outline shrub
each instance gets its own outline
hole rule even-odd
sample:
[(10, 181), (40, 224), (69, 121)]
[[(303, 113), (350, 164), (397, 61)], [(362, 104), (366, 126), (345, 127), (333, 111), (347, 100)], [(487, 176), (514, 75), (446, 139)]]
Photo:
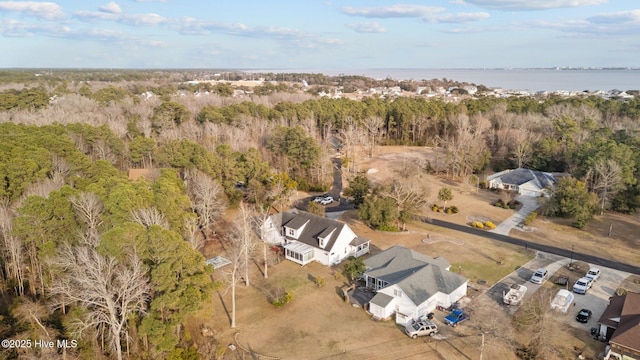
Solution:
[(290, 292), (287, 292), (283, 295), (273, 300), (272, 304), (277, 307), (281, 307), (290, 302), (293, 298), (293, 291), (288, 291)]
[(439, 210), (439, 206), (437, 204), (433, 204), (431, 208), (433, 212), (434, 211), (435, 212)]
[(513, 200), (509, 202), (508, 201), (507, 208), (512, 209), (514, 209), (522, 203), (516, 200)]
[(453, 212), (451, 208), (447, 208), (446, 211), (447, 214), (452, 214)]
[(456, 207), (458, 206), (451, 206), (450, 209), (453, 214), (457, 214), (459, 211), (460, 210)]
[(471, 226), (476, 228), (483, 229), (484, 227), (483, 223), (479, 221), (476, 221), (472, 222)]
[(401, 231), (395, 226), (393, 225), (382, 225), (378, 227), (377, 230), (391, 232), (397, 232)]
[(325, 285), (325, 280), (323, 278), (319, 277), (315, 277), (315, 284), (319, 287), (321, 287)]
[(500, 199), (493, 203), (493, 207), (494, 206), (507, 209), (509, 208), (507, 204), (505, 203), (503, 199)]
[(496, 225), (490, 221), (485, 221), (483, 224), (483, 226), (489, 229), (495, 229), (496, 227)]
[(537, 216), (537, 212), (531, 212), (524, 220), (524, 225), (529, 225), (535, 220)]

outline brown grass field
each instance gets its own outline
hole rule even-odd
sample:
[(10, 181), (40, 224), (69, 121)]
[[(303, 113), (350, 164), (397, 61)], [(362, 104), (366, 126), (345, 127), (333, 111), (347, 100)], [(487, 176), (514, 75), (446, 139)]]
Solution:
[[(408, 338), (393, 321), (380, 322), (372, 320), (364, 310), (345, 304), (339, 294), (339, 289), (348, 283), (338, 267), (328, 268), (316, 263), (301, 267), (289, 261), (283, 261), (269, 268), (269, 279), (264, 279), (258, 265), (253, 266), (251, 286), (240, 285), (237, 289), (237, 328), (230, 329), (231, 296), (226, 284), (215, 294), (212, 303), (197, 318), (191, 319), (186, 329), (197, 345), (213, 359), (220, 358), (233, 359), (249, 358), (241, 349), (257, 352), (265, 358), (301, 359), (479, 359), (481, 340), (472, 321), (455, 329), (439, 324), (445, 340)], [(470, 279), (469, 297), (472, 305), (483, 291), (534, 257), (533, 251), (421, 223), (409, 224), (405, 233), (386, 233), (374, 231), (358, 220), (355, 211), (348, 211), (341, 217), (358, 235), (371, 239), (373, 253), (399, 243), (431, 257), (444, 256), (452, 265), (451, 269)], [(607, 214), (592, 221), (586, 229), (581, 231), (568, 226), (566, 221), (540, 218), (533, 223), (534, 232), (511, 231), (511, 235), (532, 241), (570, 249), (573, 244), (584, 252), (636, 264), (640, 261), (640, 241), (637, 236), (640, 223), (638, 215), (630, 216)], [(471, 217), (484, 217), (498, 224), (514, 212), (489, 205), (503, 195), (488, 191), (476, 192), (474, 188), (446, 177), (433, 176), (422, 173), (421, 177), (428, 185), (430, 202), (437, 202), (437, 191), (445, 185), (453, 189), (454, 197), (450, 204), (459, 207), (460, 213), (453, 215), (434, 213), (427, 209), (424, 214), (467, 225)], [(360, 164), (360, 170), (377, 169), (368, 173), (373, 183), (380, 183), (401, 173), (419, 173), (427, 159), (435, 160), (435, 153), (427, 148), (385, 147), (376, 149), (376, 157)], [(564, 354), (573, 354), (573, 348), (584, 349), (586, 357), (595, 359), (602, 346), (581, 332), (570, 329), (563, 332), (554, 345), (566, 347)], [(270, 304), (270, 294), (278, 290), (293, 291), (293, 300), (280, 309)], [(213, 242), (208, 245), (205, 256), (224, 255), (224, 250)], [(517, 359), (510, 348), (493, 354), (501, 359)], [(226, 276), (223, 268), (215, 273), (216, 280), (224, 281)], [(319, 288), (312, 280), (319, 277), (326, 283)], [(436, 313), (436, 320), (442, 320), (444, 313)], [(241, 347), (234, 350), (228, 348), (229, 343)], [(210, 330), (209, 337), (203, 335), (203, 328)], [(606, 236), (613, 222), (612, 236)], [(526, 341), (525, 333), (517, 336)]]

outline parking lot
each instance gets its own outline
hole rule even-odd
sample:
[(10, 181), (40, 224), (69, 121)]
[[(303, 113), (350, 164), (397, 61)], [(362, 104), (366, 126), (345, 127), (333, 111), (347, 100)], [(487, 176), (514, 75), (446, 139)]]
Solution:
[[(565, 314), (558, 313), (557, 318), (570, 326), (584, 330), (588, 332), (590, 328), (598, 326), (598, 321), (609, 303), (609, 298), (614, 295), (615, 291), (630, 274), (625, 272), (599, 266), (601, 273), (600, 277), (585, 295), (574, 294), (574, 303)], [(502, 304), (502, 296), (513, 283), (523, 285), (528, 289), (522, 301), (523, 305), (541, 286), (553, 288), (554, 292), (563, 288), (558, 285), (551, 285), (556, 278), (555, 274), (560, 268), (569, 264), (571, 259), (566, 258), (551, 254), (539, 252), (533, 260), (510, 274), (492, 287), (486, 293), (492, 300)], [(546, 284), (535, 284), (528, 281), (538, 268), (546, 268), (549, 272), (549, 277)], [(577, 322), (575, 316), (582, 307), (591, 310), (593, 314), (590, 320), (586, 323)], [(576, 276), (570, 277), (565, 288), (571, 291), (573, 283), (588, 269), (582, 269), (582, 272), (576, 272)], [(517, 306), (504, 306), (512, 315), (517, 310)]]

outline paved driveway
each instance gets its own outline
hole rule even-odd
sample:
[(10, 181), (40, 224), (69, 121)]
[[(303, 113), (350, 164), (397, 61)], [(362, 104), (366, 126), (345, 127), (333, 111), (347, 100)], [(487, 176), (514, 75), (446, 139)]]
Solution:
[[(557, 313), (556, 318), (570, 326), (588, 331), (593, 327), (598, 327), (597, 322), (609, 303), (609, 298), (614, 295), (615, 291), (630, 274), (622, 271), (598, 266), (602, 272), (600, 277), (585, 295), (574, 294), (574, 304), (566, 314)], [(509, 287), (514, 283), (526, 286), (528, 290), (523, 300), (524, 304), (542, 285), (531, 283), (529, 279), (536, 269), (542, 267), (547, 269), (550, 274), (549, 282), (554, 280), (553, 274), (561, 267), (569, 263), (570, 259), (548, 253), (538, 252), (537, 256), (531, 261), (507, 276), (487, 291), (484, 295), (488, 296), (491, 300), (502, 304), (503, 291), (508, 291)], [(592, 317), (585, 325), (574, 320), (576, 315), (581, 308), (590, 309), (593, 313)], [(518, 307), (503, 305), (506, 310), (514, 314)], [(571, 291), (573, 283), (577, 277), (570, 279), (567, 288)], [(559, 286), (553, 287), (560, 290)]]
[(489, 231), (496, 233), (504, 235), (508, 235), (511, 230), (516, 226), (522, 223), (527, 216), (532, 212), (539, 207), (537, 200), (537, 198), (533, 197), (519, 195), (515, 199), (521, 202), (523, 206), (515, 213), (497, 225), (495, 229)]

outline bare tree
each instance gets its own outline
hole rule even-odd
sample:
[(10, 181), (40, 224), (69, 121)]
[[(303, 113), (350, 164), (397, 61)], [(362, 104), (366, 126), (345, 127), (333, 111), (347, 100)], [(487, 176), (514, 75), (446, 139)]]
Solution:
[[(17, 334), (15, 338), (33, 338), (50, 341), (55, 341), (57, 336), (59, 335), (59, 331), (51, 326), (51, 323), (45, 321), (49, 313), (48, 309), (42, 302), (25, 297), (19, 297), (11, 310), (11, 314), (22, 326), (16, 327), (23, 331)], [(18, 351), (25, 352), (27, 356), (20, 356), (20, 358), (29, 358), (29, 354), (35, 358), (41, 358), (54, 359), (60, 357), (54, 347), (48, 347), (34, 348), (26, 348)]]
[(16, 285), (16, 293), (20, 296), (24, 295), (24, 287), (23, 250), (23, 245), (19, 238), (13, 235), (13, 221), (15, 214), (9, 203), (8, 199), (2, 199), (0, 202), (0, 236), (2, 239), (2, 257), (5, 268), (5, 275), (10, 279), (15, 279)]
[(514, 317), (514, 323), (517, 328), (525, 328), (529, 334), (527, 346), (530, 352), (536, 354), (536, 358), (546, 359), (555, 357), (555, 352), (558, 348), (552, 345), (555, 339), (559, 337), (559, 333), (563, 327), (557, 325), (556, 316), (551, 309), (551, 302), (553, 294), (551, 289), (544, 288), (540, 288), (524, 303)]
[(193, 209), (198, 215), (198, 224), (204, 232), (208, 231), (215, 220), (224, 212), (226, 203), (222, 186), (215, 180), (208, 175), (196, 169), (188, 172), (186, 181), (188, 192), (192, 202)]
[(242, 230), (237, 228), (237, 224), (231, 227), (227, 233), (228, 247), (227, 255), (231, 261), (230, 265), (225, 272), (228, 276), (229, 286), (231, 290), (231, 328), (236, 328), (236, 287), (241, 278), (241, 270), (243, 266), (244, 256), (243, 249)]
[(203, 237), (199, 235), (198, 221), (196, 217), (190, 216), (185, 219), (185, 238), (189, 243), (194, 250), (199, 251), (203, 247), (205, 242)]
[(366, 130), (368, 136), (367, 143), (368, 157), (371, 158), (377, 142), (380, 130), (384, 125), (384, 120), (379, 116), (369, 116), (362, 121), (362, 124)]
[(98, 195), (94, 193), (88, 193), (84, 192), (74, 196), (70, 197), (69, 200), (72, 204), (76, 214), (80, 221), (85, 224), (86, 227), (81, 234), (81, 237), (87, 245), (94, 247), (98, 246), (99, 242), (99, 236), (98, 227), (102, 224), (102, 220), (100, 218), (103, 212), (104, 206)]
[(77, 304), (87, 309), (86, 316), (77, 320), (74, 326), (79, 333), (89, 329), (98, 329), (97, 335), (102, 336), (106, 332), (110, 348), (115, 351), (118, 360), (122, 360), (123, 356), (122, 341), (128, 336), (127, 326), (130, 318), (144, 311), (149, 297), (150, 287), (142, 262), (133, 254), (125, 264), (113, 258), (100, 255), (96, 250), (89, 247), (84, 246), (76, 248), (67, 247), (63, 248), (56, 264), (64, 271), (61, 277), (55, 280), (50, 291), (60, 302), (58, 306), (66, 304)]
[(348, 172), (356, 172), (358, 168), (358, 153), (356, 146), (361, 144), (363, 139), (363, 132), (351, 118), (346, 119), (344, 127), (340, 131), (338, 137), (342, 142), (345, 153), (345, 156), (348, 160), (347, 166), (345, 170)]
[(59, 156), (55, 155), (52, 158), (52, 164), (53, 168), (52, 172), (51, 179), (57, 184), (63, 185), (65, 181), (65, 177), (69, 174), (70, 170), (70, 166), (69, 165), (64, 158)]
[[(473, 318), (482, 319), (481, 321), (475, 322), (471, 325), (484, 337), (484, 343), (481, 350), (484, 359), (499, 359), (504, 357), (504, 354), (513, 354), (517, 342), (515, 336), (515, 331), (512, 325), (511, 316), (500, 306), (494, 302), (485, 301), (480, 303), (476, 301), (471, 306), (467, 308)], [(479, 297), (478, 301), (485, 300)]]
[(169, 227), (169, 223), (164, 216), (157, 208), (153, 207), (146, 208), (142, 208), (131, 211), (130, 215), (132, 220), (148, 229), (153, 225), (158, 225), (166, 229), (170, 228)]
[(252, 216), (249, 211), (243, 203), (240, 203), (240, 207), (239, 218), (235, 220), (236, 236), (235, 240), (240, 247), (240, 251), (243, 257), (242, 261), (243, 265), (244, 273), (243, 277), (245, 282), (245, 286), (250, 286), (249, 271), (250, 259), (254, 250), (255, 250), (257, 243), (256, 235), (255, 235)]
[(517, 163), (517, 167), (520, 168), (524, 167), (531, 159), (533, 152), (533, 143), (536, 141), (537, 137), (534, 133), (527, 129), (514, 129), (511, 133), (511, 152), (513, 157)]
[(261, 211), (256, 211), (252, 221), (253, 229), (258, 236), (261, 241), (263, 250), (263, 275), (266, 280), (268, 277), (268, 244), (266, 240), (266, 230), (265, 226), (266, 222), (270, 215), (268, 210), (264, 209)]
[(601, 208), (601, 216), (607, 207), (610, 205), (611, 201), (622, 188), (624, 187), (622, 179), (622, 168), (619, 163), (612, 159), (602, 159), (595, 163), (593, 168), (594, 172), (594, 180), (592, 186), (600, 198)]
[(451, 172), (452, 176), (466, 176), (479, 162), (485, 155), (487, 148), (485, 136), (492, 126), (489, 120), (481, 116), (470, 118), (465, 114), (460, 114), (451, 119), (454, 130), (453, 134), (447, 138), (441, 139), (447, 150), (447, 159), (448, 167)]
[(419, 212), (424, 205), (426, 205), (429, 193), (429, 189), (425, 185), (420, 177), (415, 176), (413, 177), (393, 180), (390, 185), (386, 187), (385, 195), (395, 200), (398, 207), (398, 212), (401, 216), (401, 220), (403, 223), (403, 229), (405, 229), (407, 220), (412, 216)]

